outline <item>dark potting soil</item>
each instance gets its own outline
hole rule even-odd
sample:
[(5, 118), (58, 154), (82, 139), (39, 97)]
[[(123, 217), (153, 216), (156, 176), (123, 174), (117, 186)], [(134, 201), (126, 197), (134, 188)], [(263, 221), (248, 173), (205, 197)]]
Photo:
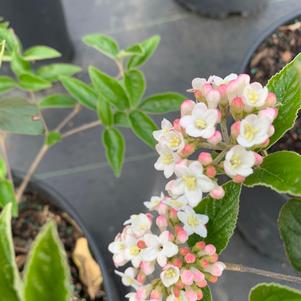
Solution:
[[(74, 290), (74, 296), (71, 301), (89, 301), (91, 300), (88, 295), (85, 288), (80, 279), (78, 270), (72, 259), (72, 255), (77, 239), (83, 236), (78, 225), (64, 212), (40, 197), (39, 194), (31, 193), (26, 193), (20, 205), (20, 210), (18, 218), (12, 220), (12, 229), (16, 254), (16, 260), (19, 270), (22, 271), (25, 263), (28, 252), (32, 243), (40, 231), (42, 226), (50, 219), (52, 219), (56, 222), (60, 238), (64, 246), (67, 255), (71, 273)], [(95, 301), (105, 301), (106, 299), (105, 294), (101, 289)]]
[[(252, 56), (248, 66), (246, 72), (250, 74), (253, 81), (257, 81), (265, 85), (271, 76), (278, 72), (298, 54), (301, 50), (301, 18), (298, 18), (286, 24), (279, 27), (272, 35), (265, 39)], [(299, 113), (296, 123), (290, 131), (272, 147), (271, 151), (284, 150), (290, 150), (295, 151), (301, 154), (301, 113)]]

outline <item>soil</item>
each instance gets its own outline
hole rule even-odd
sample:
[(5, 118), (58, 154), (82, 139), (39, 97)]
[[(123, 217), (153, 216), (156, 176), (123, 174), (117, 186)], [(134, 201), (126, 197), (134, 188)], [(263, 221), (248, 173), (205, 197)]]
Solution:
[[(270, 77), (277, 73), (301, 51), (301, 18), (297, 18), (284, 25), (280, 26), (272, 35), (265, 39), (252, 56), (248, 67), (247, 68), (246, 73), (250, 74), (253, 81), (257, 81), (265, 85)], [(301, 154), (301, 113), (299, 113), (297, 121), (293, 129), (288, 132), (279, 142), (272, 147), (272, 151), (283, 150), (290, 150), (295, 151)]]
[[(91, 301), (84, 286), (80, 280), (78, 270), (72, 259), (72, 253), (77, 239), (82, 236), (80, 229), (78, 226), (67, 214), (40, 197), (38, 194), (32, 193), (26, 193), (19, 207), (20, 212), (18, 218), (12, 220), (12, 229), (14, 240), (16, 255), (16, 261), (20, 271), (23, 269), (26, 261), (27, 254), (33, 241), (47, 220), (51, 218), (56, 221), (59, 235), (67, 253), (74, 289), (74, 296), (71, 301)], [(95, 301), (105, 301), (106, 299), (105, 294), (101, 289)]]

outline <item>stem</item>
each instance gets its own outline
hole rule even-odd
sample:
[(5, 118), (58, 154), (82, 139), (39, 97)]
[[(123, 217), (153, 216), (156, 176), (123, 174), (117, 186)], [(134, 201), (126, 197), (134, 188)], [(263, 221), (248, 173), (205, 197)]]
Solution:
[(66, 126), (68, 122), (72, 120), (80, 111), (81, 110), (81, 106), (80, 105), (76, 105), (72, 111), (62, 120), (54, 130), (55, 131), (59, 132), (61, 130)]
[(39, 165), (41, 161), (49, 150), (49, 146), (45, 144), (41, 147), (41, 148), (37, 155), (31, 164), (31, 165), (26, 174), (22, 182), (17, 191), (16, 196), (17, 201), (20, 202), (23, 194), (30, 180), (30, 179), (36, 170)]
[(301, 278), (296, 276), (287, 275), (268, 271), (244, 266), (239, 264), (231, 263), (226, 263), (226, 270), (230, 271), (248, 273), (254, 274), (274, 279), (301, 284)]
[(230, 143), (230, 138), (228, 133), (227, 124), (227, 118), (222, 117), (221, 124), (221, 131), (223, 139), (227, 145), (228, 144)]
[(0, 138), (2, 138), (0, 144), (1, 142), (1, 146), (4, 160), (6, 164), (7, 171), (8, 177), (12, 184), (13, 184), (13, 179), (11, 170), (9, 161), (8, 156), (7, 146), (6, 141), (6, 136), (2, 137)]
[(213, 164), (216, 165), (222, 160), (225, 155), (227, 151), (227, 149), (224, 149), (223, 151), (219, 153), (213, 161)]
[(117, 76), (115, 77), (118, 79), (122, 78), (124, 74), (123, 60), (121, 59), (116, 59), (115, 62), (118, 68), (119, 72)]
[(222, 145), (214, 145), (204, 142), (205, 143), (200, 143), (197, 145), (201, 148), (203, 148), (213, 150), (223, 150), (226, 148)]
[(99, 126), (101, 124), (99, 120), (98, 120), (91, 122), (80, 126), (70, 130), (62, 134), (61, 137), (64, 138), (68, 137), (72, 135), (86, 130), (91, 128)]

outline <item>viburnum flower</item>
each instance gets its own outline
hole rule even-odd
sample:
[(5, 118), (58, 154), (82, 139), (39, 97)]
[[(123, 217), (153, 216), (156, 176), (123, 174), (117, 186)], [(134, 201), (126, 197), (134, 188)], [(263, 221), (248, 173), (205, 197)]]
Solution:
[(166, 119), (163, 119), (161, 123), (161, 130), (157, 130), (153, 132), (153, 137), (158, 141), (171, 130), (173, 129), (173, 126), (171, 122)]
[(165, 287), (169, 287), (176, 283), (179, 279), (180, 275), (180, 271), (179, 268), (173, 265), (166, 265), (160, 275), (162, 282)]
[(137, 271), (137, 269), (130, 267), (128, 267), (123, 274), (122, 272), (116, 270), (115, 273), (121, 277), (122, 281), (122, 283), (126, 286), (131, 286), (135, 288), (137, 288), (139, 287), (139, 283), (136, 279)]
[(162, 191), (160, 196), (155, 196), (151, 197), (150, 201), (148, 202), (144, 202), (144, 204), (148, 209), (152, 211), (153, 210), (159, 210), (160, 205), (163, 201), (165, 198), (164, 194)]
[(267, 99), (268, 93), (268, 91), (267, 87), (264, 87), (259, 83), (257, 81), (246, 86), (243, 91), (243, 99), (244, 103), (247, 107), (248, 110), (249, 106), (251, 108), (259, 108), (264, 106)]
[(130, 219), (125, 222), (124, 225), (130, 225), (130, 227), (133, 232), (136, 236), (141, 236), (147, 233), (150, 229), (152, 224), (149, 217), (145, 214), (141, 213), (137, 215), (137, 214), (131, 216)]

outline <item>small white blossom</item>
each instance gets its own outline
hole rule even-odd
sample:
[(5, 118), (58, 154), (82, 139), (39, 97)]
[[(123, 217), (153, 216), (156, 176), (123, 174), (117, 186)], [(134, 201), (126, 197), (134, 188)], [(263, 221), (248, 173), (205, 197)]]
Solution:
[(191, 207), (187, 206), (182, 210), (177, 213), (177, 215), (179, 219), (184, 225), (184, 229), (188, 234), (189, 236), (195, 233), (201, 236), (202, 237), (206, 237), (207, 235), (207, 230), (205, 225), (208, 223), (209, 219), (207, 215), (197, 214)]
[(179, 297), (175, 297), (174, 294), (168, 296), (166, 300), (167, 301), (189, 301), (186, 297), (184, 291), (181, 290), (180, 292), (180, 296)]
[(129, 299), (129, 301), (150, 301), (149, 299), (149, 295), (152, 288), (152, 285), (147, 285), (145, 286), (139, 287), (136, 292), (132, 292), (128, 293), (125, 297)]
[(206, 85), (207, 81), (205, 78), (194, 78), (192, 81), (192, 86), (193, 90), (197, 91), (201, 91), (203, 94), (203, 87), (205, 83)]
[(167, 265), (161, 273), (160, 276), (162, 282), (165, 287), (169, 287), (176, 283), (178, 280), (180, 276), (180, 272), (178, 267), (171, 265)]
[(185, 196), (181, 196), (177, 198), (168, 198), (163, 202), (167, 205), (177, 210), (184, 208), (186, 205), (187, 207), (188, 202), (187, 198)]
[(268, 90), (267, 87), (263, 87), (260, 83), (256, 82), (253, 82), (245, 87), (243, 93), (243, 99), (244, 103), (247, 107), (256, 108), (263, 107), (267, 98), (268, 94)]
[(129, 220), (128, 220), (123, 224), (125, 225), (129, 224), (131, 228), (131, 229), (136, 236), (139, 237), (143, 236), (145, 234), (150, 231), (151, 225), (152, 224), (149, 218), (146, 214), (140, 213), (141, 214), (136, 214), (131, 216)]
[(226, 84), (233, 80), (237, 79), (237, 74), (232, 73), (230, 74), (224, 78), (224, 79), (220, 77), (215, 75), (211, 75), (208, 79), (208, 82), (212, 84), (216, 87), (217, 87), (223, 84)]
[(215, 133), (216, 124), (218, 120), (218, 111), (215, 109), (208, 109), (204, 103), (198, 103), (192, 111), (192, 115), (188, 115), (184, 116), (180, 119), (180, 125), (185, 129), (187, 134), (192, 137), (201, 137), (206, 139), (211, 137)]
[(161, 130), (157, 130), (153, 132), (153, 137), (158, 141), (171, 130), (173, 129), (173, 126), (171, 122), (166, 119), (163, 119), (161, 123)]
[(165, 231), (160, 234), (160, 236), (157, 236), (153, 234), (147, 234), (144, 236), (144, 240), (146, 244), (146, 249), (145, 247), (142, 251), (141, 257), (142, 255), (142, 260), (147, 261), (152, 261), (157, 260), (158, 264), (162, 267), (164, 267), (167, 263), (167, 258), (168, 258), (172, 257), (178, 253), (178, 247), (174, 243), (169, 240), (169, 231)]
[(126, 248), (125, 251), (125, 256), (127, 260), (132, 262), (132, 265), (136, 268), (138, 268), (142, 260), (141, 257), (141, 250), (138, 246), (137, 244), (138, 240), (135, 238), (131, 236), (128, 236), (125, 241)]
[(115, 270), (115, 273), (121, 277), (122, 283), (126, 286), (131, 286), (137, 289), (139, 287), (139, 283), (138, 282), (135, 278), (137, 274), (137, 269), (130, 267), (128, 267), (125, 271), (124, 273), (123, 273), (119, 271)]
[(152, 210), (156, 210), (156, 209), (161, 203), (164, 199), (165, 197), (162, 191), (160, 196), (152, 196), (149, 202), (144, 202), (145, 207), (152, 211)]
[(240, 132), (237, 138), (237, 142), (244, 147), (250, 147), (264, 143), (268, 139), (270, 135), (270, 130), (272, 122), (271, 119), (265, 116), (260, 116), (253, 114), (249, 115), (240, 122)]

